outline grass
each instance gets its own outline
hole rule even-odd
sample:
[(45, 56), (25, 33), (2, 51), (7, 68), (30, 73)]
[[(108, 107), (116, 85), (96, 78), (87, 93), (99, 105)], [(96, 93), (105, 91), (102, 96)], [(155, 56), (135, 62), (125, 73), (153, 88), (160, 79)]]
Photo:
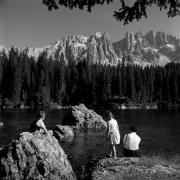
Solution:
[[(93, 174), (96, 176), (93, 180), (98, 179), (108, 180), (114, 178), (120, 180), (141, 180), (145, 179), (158, 180), (168, 180), (172, 179), (173, 180), (180, 179), (180, 155), (178, 154), (169, 154), (153, 153), (155, 154), (144, 155), (142, 156), (138, 159), (133, 159), (129, 158), (121, 159), (114, 161), (110, 159), (104, 159), (103, 162), (104, 160), (103, 166), (97, 167), (97, 174)], [(106, 172), (104, 176), (103, 172)]]
[(173, 154), (169, 155), (159, 154), (161, 153), (157, 154), (152, 154), (144, 156), (141, 157), (139, 162), (137, 163), (141, 163), (140, 164), (150, 168), (150, 167), (154, 167), (153, 166), (158, 164), (159, 165), (168, 166), (166, 167), (173, 165), (180, 164), (180, 155), (176, 154), (172, 155)]

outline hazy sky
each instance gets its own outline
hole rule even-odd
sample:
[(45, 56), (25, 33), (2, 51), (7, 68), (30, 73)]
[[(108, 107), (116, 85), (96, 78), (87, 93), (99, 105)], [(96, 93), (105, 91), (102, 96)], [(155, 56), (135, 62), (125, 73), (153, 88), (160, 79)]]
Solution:
[(140, 22), (135, 21), (129, 25), (124, 26), (122, 22), (116, 21), (113, 17), (113, 11), (118, 9), (120, 6), (119, 0), (115, 0), (115, 2), (110, 5), (105, 5), (96, 7), (92, 9), (92, 13), (88, 13), (85, 9), (84, 11), (78, 10), (70, 10), (62, 7), (58, 10), (50, 12), (47, 9), (44, 5), (41, 4), (42, 0), (0, 0), (0, 45), (3, 45), (7, 47), (16, 46), (26, 46), (41, 47), (46, 45), (52, 42), (57, 40), (66, 35), (73, 35), (82, 34), (87, 36), (94, 32), (108, 32), (113, 42), (120, 40), (124, 36), (127, 31), (131, 31), (135, 32), (139, 31), (146, 32), (150, 30), (163, 31), (169, 34), (172, 34), (180, 38), (180, 16), (173, 18), (168, 18), (164, 11), (160, 12), (158, 8), (154, 7), (148, 9), (148, 19), (143, 18)]

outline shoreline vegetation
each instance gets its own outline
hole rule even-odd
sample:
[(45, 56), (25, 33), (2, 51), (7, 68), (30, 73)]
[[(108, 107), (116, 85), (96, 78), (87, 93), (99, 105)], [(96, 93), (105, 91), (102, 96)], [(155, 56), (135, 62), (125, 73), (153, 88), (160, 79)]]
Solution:
[[(180, 107), (180, 104), (173, 104), (165, 102), (155, 103), (157, 102), (147, 103), (132, 103), (134, 102), (126, 103), (121, 103), (111, 102), (104, 105), (94, 105), (86, 106), (93, 109), (95, 108), (99, 109), (103, 108), (104, 109), (117, 109), (121, 110), (130, 109), (157, 109), (166, 108), (171, 109)], [(63, 106), (57, 103), (53, 102), (48, 102), (47, 105), (41, 105), (34, 107), (27, 106), (23, 104), (18, 104), (14, 105), (14, 103), (10, 102), (9, 102), (6, 104), (1, 105), (1, 110), (12, 109), (37, 109), (41, 108), (48, 109), (69, 109), (73, 107), (73, 105), (71, 105)]]

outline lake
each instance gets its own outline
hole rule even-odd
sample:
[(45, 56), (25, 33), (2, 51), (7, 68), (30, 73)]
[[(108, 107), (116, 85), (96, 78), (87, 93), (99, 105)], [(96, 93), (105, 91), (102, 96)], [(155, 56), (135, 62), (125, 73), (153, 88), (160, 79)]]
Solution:
[[(122, 138), (127, 131), (130, 125), (136, 124), (138, 129), (138, 133), (142, 140), (141, 143), (141, 150), (142, 154), (162, 154), (167, 155), (180, 154), (180, 110), (176, 109), (169, 110), (114, 110), (113, 113), (115, 117), (118, 121)], [(68, 143), (61, 143), (61, 144), (69, 159), (76, 173), (81, 167), (81, 165), (86, 164), (89, 158), (101, 158), (105, 157), (108, 153), (109, 147), (105, 140), (105, 132), (102, 130), (91, 130), (85, 131), (81, 130), (75, 132), (75, 137), (73, 141)], [(0, 113), (0, 119), (4, 124), (4, 126), (0, 128), (0, 146), (4, 144), (10, 143), (12, 139), (18, 136), (18, 134), (24, 131), (28, 131), (29, 126), (36, 116), (35, 112), (31, 110), (6, 110)], [(45, 122), (48, 129), (52, 129), (56, 124), (61, 124), (64, 117), (67, 113), (67, 110), (49, 110), (46, 117)], [(117, 152), (118, 156), (122, 156), (122, 143), (117, 148)], [(104, 110), (96, 110), (99, 114), (104, 115)]]

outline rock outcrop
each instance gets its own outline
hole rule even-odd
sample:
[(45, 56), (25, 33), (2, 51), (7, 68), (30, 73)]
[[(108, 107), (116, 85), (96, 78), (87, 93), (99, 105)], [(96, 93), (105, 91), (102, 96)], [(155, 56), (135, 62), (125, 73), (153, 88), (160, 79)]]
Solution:
[(49, 131), (47, 135), (37, 132), (33, 133), (25, 132), (20, 134), (19, 138), (11, 143), (0, 150), (0, 179), (15, 179), (13, 180), (30, 179), (45, 180), (54, 179), (73, 180), (77, 179), (68, 160), (66, 155), (56, 139), (52, 134), (52, 131)]
[(115, 53), (120, 57), (125, 57), (125, 62), (128, 62), (137, 64), (145, 66), (146, 65), (158, 65), (163, 66), (168, 63), (172, 61), (178, 62), (179, 53), (180, 41), (180, 40), (176, 38), (171, 35), (168, 35), (163, 32), (157, 32), (151, 31), (145, 34), (144, 34), (140, 32), (135, 33), (131, 32), (126, 33), (125, 38), (124, 38), (117, 42), (113, 43)]
[(87, 108), (86, 108), (84, 104), (81, 104), (77, 106), (72, 106), (70, 112), (70, 114), (65, 117), (63, 121), (63, 125), (69, 125), (74, 127), (75, 128), (105, 128), (107, 126), (105, 121), (103, 120), (102, 116), (98, 115), (97, 113), (92, 110), (90, 110)]
[(74, 137), (73, 129), (69, 126), (56, 125), (54, 129), (53, 127), (53, 134), (59, 142), (64, 141), (71, 141)]
[[(119, 59), (115, 52), (114, 51), (113, 44), (108, 34), (106, 33), (102, 33), (98, 32), (92, 34), (88, 37), (81, 35), (76, 35), (66, 36), (46, 46), (41, 48), (23, 47), (19, 48), (15, 48), (16, 53), (18, 54), (23, 53), (27, 54), (28, 57), (32, 57), (36, 60), (41, 56), (46, 56), (47, 59), (50, 58), (53, 60), (63, 60), (65, 64), (68, 64), (72, 62), (77, 62), (85, 59), (86, 57), (90, 64), (91, 63), (112, 64), (117, 64), (117, 63)], [(4, 53), (8, 55), (11, 53), (10, 50), (2, 46), (0, 49), (0, 56)]]
[[(171, 35), (168, 35), (163, 32), (157, 32), (151, 31), (145, 34), (138, 32), (137, 33), (131, 32), (127, 32), (124, 38), (118, 41), (113, 43), (107, 33), (102, 33), (98, 32), (94, 33), (89, 36), (78, 35), (66, 36), (44, 47), (39, 48), (23, 47), (14, 49), (17, 54), (24, 53), (22, 54), (27, 54), (28, 57), (32, 57), (36, 60), (41, 56), (48, 59), (54, 60), (58, 60), (62, 61), (66, 64), (73, 62), (77, 62), (86, 59), (89, 63), (96, 64), (96, 63), (105, 64), (116, 65), (120, 62), (125, 59), (125, 63), (130, 63), (142, 65), (164, 65), (172, 61), (178, 62), (180, 58), (180, 52), (179, 54), (180, 46), (180, 39), (177, 38)], [(6, 49), (4, 46), (0, 46), (0, 56), (4, 56), (2, 55), (5, 54), (9, 55), (12, 51), (10, 49)], [(123, 59), (122, 58), (128, 56), (128, 57)]]
[(161, 164), (154, 164), (146, 161), (146, 160), (139, 158), (118, 158), (116, 159), (109, 158), (101, 160), (98, 164), (96, 168), (92, 174), (92, 180), (106, 180), (115, 179), (119, 180), (134, 179), (140, 180), (145, 179), (154, 179), (158, 180), (167, 179), (175, 180), (180, 178), (180, 164), (179, 166), (175, 165), (170, 165), (169, 167)]

